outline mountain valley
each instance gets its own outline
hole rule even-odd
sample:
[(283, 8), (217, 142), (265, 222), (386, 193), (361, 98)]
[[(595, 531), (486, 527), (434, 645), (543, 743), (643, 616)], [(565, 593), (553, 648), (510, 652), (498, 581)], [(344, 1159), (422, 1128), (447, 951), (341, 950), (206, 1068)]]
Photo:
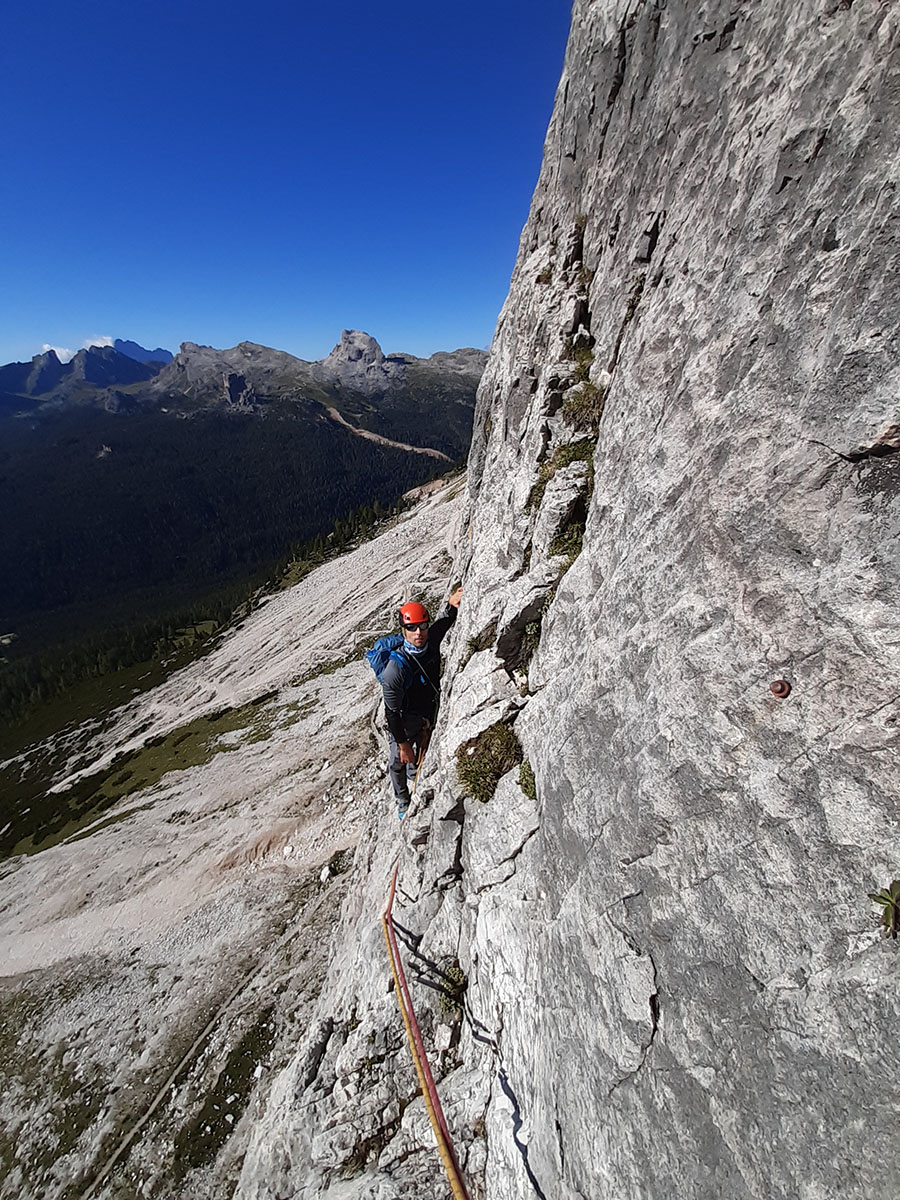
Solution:
[[(317, 364), (248, 343), (223, 352), (186, 343), (170, 363), (139, 362), (110, 346), (92, 346), (63, 365), (52, 350), (27, 363), (0, 368), (6, 415), (0, 415), (0, 499), (6, 519), (0, 528), (0, 557), (8, 566), (0, 582), (0, 625), (7, 665), (0, 673), (0, 709), (10, 716), (50, 695), (64, 677), (94, 669), (95, 659), (121, 666), (137, 661), (173, 628), (222, 621), (245, 596), (318, 538), (320, 556), (348, 520), (365, 522), (396, 504), (405, 492), (449, 468), (467, 452), (476, 389), (486, 355), (474, 349), (438, 354), (424, 360), (401, 354), (385, 355), (370, 335), (346, 330), (331, 355)], [(139, 645), (132, 645), (136, 628), (143, 629)]]

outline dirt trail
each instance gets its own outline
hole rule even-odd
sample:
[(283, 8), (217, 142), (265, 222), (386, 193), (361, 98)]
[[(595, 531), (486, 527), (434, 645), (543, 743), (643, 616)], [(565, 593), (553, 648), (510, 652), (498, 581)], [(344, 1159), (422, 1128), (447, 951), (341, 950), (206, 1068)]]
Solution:
[(453, 461), (449, 456), (435, 449), (415, 446), (392, 440), (364, 429), (350, 425), (334, 407), (326, 406), (326, 410), (332, 419), (359, 436), (384, 445), (430, 456), (448, 462)]

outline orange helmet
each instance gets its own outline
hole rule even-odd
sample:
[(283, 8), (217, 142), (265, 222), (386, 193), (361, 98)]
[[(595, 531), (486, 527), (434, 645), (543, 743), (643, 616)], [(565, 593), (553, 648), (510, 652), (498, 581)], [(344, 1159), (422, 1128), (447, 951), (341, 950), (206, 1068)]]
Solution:
[(402, 626), (424, 622), (430, 622), (430, 617), (427, 608), (422, 604), (418, 602), (408, 602), (399, 609), (399, 621)]

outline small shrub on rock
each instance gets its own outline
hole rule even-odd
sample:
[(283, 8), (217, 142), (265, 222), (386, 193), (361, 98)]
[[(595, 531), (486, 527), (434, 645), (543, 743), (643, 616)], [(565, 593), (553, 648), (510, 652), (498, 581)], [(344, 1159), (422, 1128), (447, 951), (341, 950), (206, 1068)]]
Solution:
[(870, 899), (877, 904), (882, 906), (882, 935), (886, 938), (896, 938), (900, 929), (900, 879), (895, 879), (888, 887), (880, 889), (876, 892), (868, 894)]
[(626, 307), (624, 319), (625, 326), (632, 321), (635, 315), (640, 302), (646, 279), (646, 274), (642, 273), (638, 275), (629, 297)]
[(558, 446), (551, 458), (540, 465), (537, 482), (531, 488), (526, 504), (528, 510), (539, 507), (549, 482), (559, 469), (566, 467), (577, 461), (583, 461), (589, 464), (592, 484), (595, 442), (589, 438), (583, 438), (576, 442)]
[(536, 783), (534, 772), (528, 759), (524, 759), (520, 765), (519, 780), (520, 786), (524, 794), (535, 803), (537, 802)]
[(442, 973), (441, 978), (440, 1009), (442, 1014), (452, 1020), (458, 1018), (462, 1011), (463, 998), (467, 987), (467, 979), (458, 961), (454, 960)]
[(518, 665), (520, 670), (526, 670), (540, 642), (541, 628), (541, 620), (540, 615), (538, 618), (525, 624), (520, 649), (520, 659)]
[(485, 803), (492, 798), (501, 777), (523, 760), (522, 746), (511, 727), (501, 722), (496, 722), (476, 737), (460, 745), (456, 753), (456, 763), (459, 782), (467, 796)]
[(597, 434), (606, 399), (606, 390), (586, 379), (577, 389), (573, 389), (564, 402), (562, 411), (563, 419), (570, 425), (578, 429), (585, 429)]
[(594, 359), (594, 352), (587, 346), (580, 346), (575, 352), (574, 356), (575, 360), (574, 379), (579, 382), (586, 382), (589, 378), (590, 369)]
[(550, 555), (566, 557), (569, 567), (582, 552), (585, 523), (581, 521), (576, 521), (554, 538), (549, 547)]
[(476, 653), (491, 648), (496, 640), (497, 628), (497, 620), (495, 617), (489, 624), (476, 635), (467, 639), (465, 652), (461, 660), (459, 669), (462, 670)]

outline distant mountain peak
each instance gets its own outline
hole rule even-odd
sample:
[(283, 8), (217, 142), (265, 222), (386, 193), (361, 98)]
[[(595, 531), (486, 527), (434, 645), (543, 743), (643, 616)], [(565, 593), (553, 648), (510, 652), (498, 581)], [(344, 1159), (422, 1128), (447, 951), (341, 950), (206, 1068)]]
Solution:
[[(165, 406), (195, 411), (199, 408), (258, 409), (277, 399), (348, 405), (353, 420), (378, 426), (369, 431), (387, 435), (409, 431), (398, 426), (398, 414), (414, 401), (414, 410), (437, 403), (443, 412), (451, 398), (460, 405), (456, 431), (437, 448), (456, 454), (467, 439), (470, 407), (487, 355), (473, 348), (437, 353), (425, 360), (403, 353), (385, 354), (375, 338), (363, 330), (345, 329), (328, 357), (310, 363), (289, 353), (249, 341), (222, 350), (185, 340), (174, 357), (163, 349), (149, 350), (118, 338), (114, 345), (90, 345), (63, 364), (51, 348), (28, 363), (0, 365), (0, 415), (9, 412), (51, 410), (72, 404), (95, 404), (116, 412), (121, 408)], [(375, 417), (366, 407), (372, 399), (380, 405), (389, 398), (388, 410)], [(127, 395), (113, 392), (128, 387)]]
[(158, 348), (151, 350), (146, 349), (134, 341), (117, 338), (114, 343), (114, 350), (140, 363), (154, 362), (169, 363), (174, 358), (171, 352), (162, 348)]
[(320, 381), (340, 384), (366, 395), (390, 388), (391, 384), (401, 379), (405, 363), (387, 358), (375, 338), (367, 333), (357, 330), (344, 330), (338, 343), (327, 357), (312, 365), (313, 375)]
[(385, 356), (377, 340), (366, 332), (355, 330), (343, 330), (340, 341), (323, 362), (336, 365), (340, 363), (362, 363), (366, 365), (380, 365), (384, 360)]

